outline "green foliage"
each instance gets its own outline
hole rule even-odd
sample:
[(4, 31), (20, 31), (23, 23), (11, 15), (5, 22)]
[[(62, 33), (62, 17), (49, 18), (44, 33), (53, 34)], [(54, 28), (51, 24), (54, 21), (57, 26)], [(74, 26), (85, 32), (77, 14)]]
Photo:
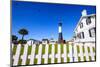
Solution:
[(27, 35), (28, 33), (29, 32), (25, 29), (21, 29), (17, 32), (22, 35)]
[(18, 44), (18, 40), (17, 42), (18, 37), (16, 35), (12, 35), (12, 43), (14, 44)]
[(18, 37), (16, 35), (12, 35), (12, 41), (16, 40), (17, 42)]
[(19, 40), (18, 43), (21, 44), (26, 44), (28, 42), (25, 40)]
[(55, 54), (59, 53), (58, 52), (58, 44), (55, 44)]
[(25, 29), (21, 29), (17, 32), (22, 35), (22, 39), (20, 40), (19, 41), (20, 44), (26, 44), (27, 42), (28, 41), (24, 40), (24, 36), (28, 34), (28, 31)]

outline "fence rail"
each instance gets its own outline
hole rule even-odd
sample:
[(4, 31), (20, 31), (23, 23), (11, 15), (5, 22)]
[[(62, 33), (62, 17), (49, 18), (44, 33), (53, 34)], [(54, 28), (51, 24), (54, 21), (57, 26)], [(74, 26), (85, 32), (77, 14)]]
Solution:
[(57, 45), (53, 44), (41, 44), (37, 45), (33, 44), (32, 45), (26, 44), (23, 46), (21, 46), (21, 44), (16, 45), (12, 44), (13, 60), (13, 66), (20, 65), (28, 65), (41, 64), (56, 63), (61, 63), (65, 62), (63, 63), (67, 62), (66, 63), (70, 62), (74, 62), (87, 61), (95, 61), (95, 46), (93, 45), (94, 46), (90, 45), (79, 45), (79, 44), (71, 46), (73, 45), (71, 44), (55, 44)]

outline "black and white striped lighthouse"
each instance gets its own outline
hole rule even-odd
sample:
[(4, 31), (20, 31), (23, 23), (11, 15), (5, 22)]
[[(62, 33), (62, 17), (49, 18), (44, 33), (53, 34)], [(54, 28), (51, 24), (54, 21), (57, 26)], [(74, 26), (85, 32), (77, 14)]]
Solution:
[(62, 30), (62, 24), (61, 21), (58, 25), (58, 32), (59, 34), (58, 39), (58, 43), (61, 44), (63, 43), (63, 39)]

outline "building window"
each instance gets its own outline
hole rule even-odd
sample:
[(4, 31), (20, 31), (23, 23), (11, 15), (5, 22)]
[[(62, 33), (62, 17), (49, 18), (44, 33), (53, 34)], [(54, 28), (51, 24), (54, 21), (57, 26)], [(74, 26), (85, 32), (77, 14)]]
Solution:
[(89, 30), (89, 36), (91, 37), (95, 37), (96, 30), (97, 29), (93, 28)]
[(79, 39), (84, 39), (84, 32), (82, 32), (77, 35)]
[(84, 37), (84, 32), (81, 32), (81, 39), (85, 38)]
[(91, 22), (91, 17), (87, 17), (86, 22), (86, 23), (88, 26)]
[(80, 28), (83, 28), (83, 23), (80, 23)]

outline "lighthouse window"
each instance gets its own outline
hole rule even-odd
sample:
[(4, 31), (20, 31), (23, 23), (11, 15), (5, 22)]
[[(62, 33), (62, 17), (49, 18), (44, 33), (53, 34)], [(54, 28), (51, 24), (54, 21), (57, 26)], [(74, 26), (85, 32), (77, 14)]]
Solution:
[(91, 17), (87, 17), (86, 22), (86, 23), (88, 26), (91, 22)]
[(95, 37), (96, 30), (97, 29), (93, 28), (89, 30), (89, 36), (91, 37)]

